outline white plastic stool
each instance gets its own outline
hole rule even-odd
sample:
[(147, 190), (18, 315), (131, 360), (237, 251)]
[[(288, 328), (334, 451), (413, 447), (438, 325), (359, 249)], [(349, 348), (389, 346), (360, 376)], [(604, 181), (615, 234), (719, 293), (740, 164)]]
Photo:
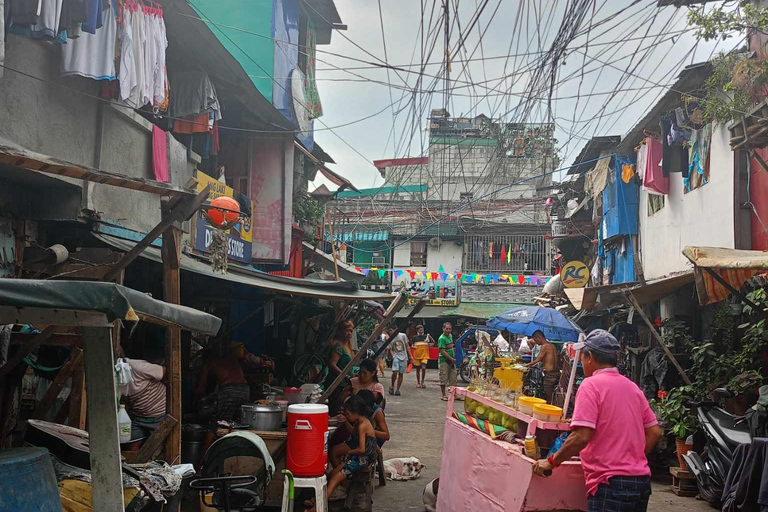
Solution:
[[(305, 488), (310, 488), (314, 489), (315, 499), (317, 512), (327, 512), (327, 480), (325, 475), (307, 478), (298, 477), (294, 477), (294, 489)], [(289, 491), (289, 487), (287, 481), (284, 485), (282, 503), (282, 511), (294, 512), (288, 511)]]

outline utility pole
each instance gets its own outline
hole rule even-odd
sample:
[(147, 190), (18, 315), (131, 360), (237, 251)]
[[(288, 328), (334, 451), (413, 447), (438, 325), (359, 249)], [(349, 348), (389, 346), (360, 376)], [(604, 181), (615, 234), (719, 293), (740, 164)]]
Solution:
[[(450, 95), (450, 21), (449, 0), (443, 0), (444, 16), (444, 43), (445, 65), (444, 88), (444, 114), (447, 122), (448, 118)], [(441, 158), (442, 164), (440, 171), (441, 200), (446, 198), (450, 201), (450, 190), (445, 191), (446, 185), (446, 169), (445, 160), (450, 166), (450, 153), (447, 154), (448, 158)], [(441, 203), (441, 214), (445, 214), (444, 209), (447, 205), (445, 199)], [(444, 154), (449, 146), (446, 143), (441, 152)], [(461, 151), (460, 146), (457, 150)]]
[(449, 110), (450, 69), (450, 23), (449, 0), (443, 0), (444, 13), (444, 22), (445, 70), (445, 80), (444, 88), (445, 86), (444, 99), (444, 107), (446, 114)]

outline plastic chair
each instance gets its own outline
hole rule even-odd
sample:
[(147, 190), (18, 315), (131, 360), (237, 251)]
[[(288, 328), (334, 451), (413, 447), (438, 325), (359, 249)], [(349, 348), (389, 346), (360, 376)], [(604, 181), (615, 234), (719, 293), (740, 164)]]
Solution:
[[(327, 480), (325, 475), (306, 478), (300, 477), (293, 477), (293, 486), (295, 489), (302, 488), (314, 489), (316, 508), (316, 512), (327, 512), (328, 508), (327, 501)], [(288, 480), (288, 476), (286, 474), (286, 482), (283, 488), (283, 494), (281, 511), (293, 512), (289, 509), (290, 497), (290, 492)]]

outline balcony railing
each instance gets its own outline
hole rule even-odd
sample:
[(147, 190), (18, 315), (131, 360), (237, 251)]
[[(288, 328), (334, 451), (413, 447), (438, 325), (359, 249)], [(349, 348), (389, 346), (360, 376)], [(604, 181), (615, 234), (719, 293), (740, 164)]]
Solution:
[(465, 272), (491, 272), (500, 274), (546, 272), (551, 268), (551, 256), (549, 247), (544, 235), (479, 235), (465, 237), (464, 266)]

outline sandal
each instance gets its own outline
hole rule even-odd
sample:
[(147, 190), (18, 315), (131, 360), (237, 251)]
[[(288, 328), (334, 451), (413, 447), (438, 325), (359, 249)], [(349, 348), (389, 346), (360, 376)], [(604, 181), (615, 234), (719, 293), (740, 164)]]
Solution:
[(445, 396), (444, 396), (440, 399), (443, 401), (448, 401), (448, 398)]
[(422, 383), (421, 386), (421, 388), (426, 389), (426, 384)]
[(390, 395), (394, 395), (394, 388), (392, 387), (390, 387), (388, 391)]

